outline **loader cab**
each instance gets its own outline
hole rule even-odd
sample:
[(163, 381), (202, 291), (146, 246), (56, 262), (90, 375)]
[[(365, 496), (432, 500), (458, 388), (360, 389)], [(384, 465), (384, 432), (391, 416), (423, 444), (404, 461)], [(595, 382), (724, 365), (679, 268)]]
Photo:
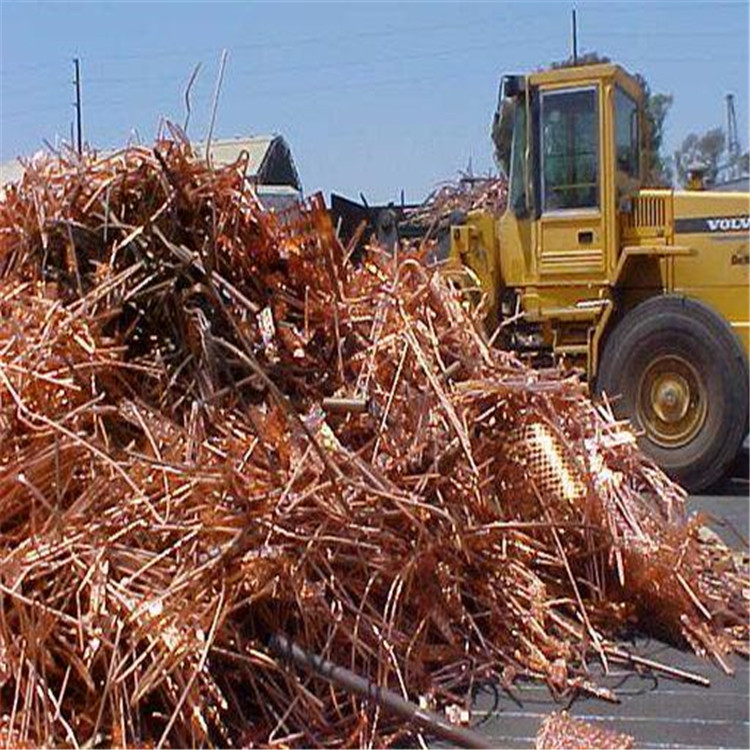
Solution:
[(629, 195), (642, 184), (643, 92), (637, 81), (617, 65), (599, 64), (551, 70), (526, 76), (505, 76), (501, 82), (499, 102), (492, 129), (497, 160), (509, 179), (508, 211), (498, 223), (503, 257), (503, 284), (516, 286), (538, 282), (605, 284), (614, 271), (618, 257), (618, 213), (627, 209)]

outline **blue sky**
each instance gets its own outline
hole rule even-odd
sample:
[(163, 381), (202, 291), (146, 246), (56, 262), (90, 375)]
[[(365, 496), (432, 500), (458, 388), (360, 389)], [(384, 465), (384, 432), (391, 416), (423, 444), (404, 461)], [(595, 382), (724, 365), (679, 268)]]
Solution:
[(190, 135), (205, 138), (221, 50), (227, 48), (229, 56), (218, 112), (215, 138), (280, 131), (290, 143), (306, 190), (338, 191), (355, 197), (362, 190), (372, 202), (395, 199), (403, 188), (408, 200), (420, 200), (436, 183), (456, 176), (470, 161), (476, 173), (492, 168), (489, 128), (501, 73), (532, 70), (568, 56), (570, 40), (570, 10), (578, 8), (580, 52), (597, 50), (646, 77), (654, 91), (672, 93), (675, 101), (667, 123), (667, 146), (671, 152), (688, 133), (725, 124), (725, 93), (734, 92), (742, 150), (748, 148), (748, 2), (682, 0), (610, 1), (344, 3), (226, 2), (47, 2), (0, 0), (0, 162), (40, 149), (44, 139), (68, 138), (73, 117), (72, 57), (81, 57), (85, 136), (95, 147), (121, 146), (135, 129), (144, 141), (152, 140), (161, 116), (184, 120), (183, 90), (195, 63), (203, 63), (194, 90)]

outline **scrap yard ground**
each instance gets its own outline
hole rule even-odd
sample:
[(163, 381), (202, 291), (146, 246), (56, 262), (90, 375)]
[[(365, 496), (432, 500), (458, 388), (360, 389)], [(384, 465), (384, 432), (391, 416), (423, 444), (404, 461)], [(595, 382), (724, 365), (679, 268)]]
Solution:
[[(747, 659), (733, 658), (734, 676), (728, 676), (708, 662), (689, 653), (675, 649), (657, 640), (638, 638), (634, 641), (636, 653), (703, 676), (711, 681), (710, 688), (679, 681), (621, 671), (616, 668), (603, 683), (616, 690), (622, 701), (618, 706), (597, 700), (580, 698), (570, 705), (570, 712), (575, 717), (632, 735), (637, 747), (662, 748), (740, 748), (750, 746), (750, 675)], [(477, 697), (473, 713), (476, 728), (498, 747), (517, 748), (533, 747), (540, 722), (553, 710), (562, 707), (553, 701), (546, 686), (526, 684), (517, 689), (517, 702), (501, 691), (486, 690)], [(748, 498), (749, 486), (746, 476), (733, 478), (716, 491), (721, 494), (690, 497), (690, 509), (709, 514), (723, 522), (712, 527), (729, 542), (742, 549), (742, 544), (729, 528), (730, 523), (746, 540), (749, 533)]]

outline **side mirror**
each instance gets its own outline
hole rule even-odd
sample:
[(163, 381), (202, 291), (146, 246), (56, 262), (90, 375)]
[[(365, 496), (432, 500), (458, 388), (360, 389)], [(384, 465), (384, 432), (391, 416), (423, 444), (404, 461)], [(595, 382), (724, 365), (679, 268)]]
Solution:
[(525, 91), (525, 79), (523, 75), (507, 75), (503, 77), (501, 85), (501, 94), (500, 98), (511, 98), (516, 97)]

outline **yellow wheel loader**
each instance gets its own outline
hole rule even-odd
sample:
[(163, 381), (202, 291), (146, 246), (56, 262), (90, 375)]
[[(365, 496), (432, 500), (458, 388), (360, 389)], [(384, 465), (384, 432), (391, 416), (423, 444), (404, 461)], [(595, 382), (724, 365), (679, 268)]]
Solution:
[(481, 289), (489, 332), (496, 331), (507, 347), (548, 356), (585, 371), (594, 391), (607, 397), (616, 414), (629, 418), (639, 432), (642, 449), (690, 491), (697, 492), (719, 481), (735, 458), (748, 431), (749, 194), (647, 188), (644, 183), (646, 123), (643, 91), (637, 80), (615, 64), (597, 64), (503, 77), (493, 133), (497, 155), (509, 180), (508, 208), (502, 216), (476, 210), (450, 230), (450, 262)]

